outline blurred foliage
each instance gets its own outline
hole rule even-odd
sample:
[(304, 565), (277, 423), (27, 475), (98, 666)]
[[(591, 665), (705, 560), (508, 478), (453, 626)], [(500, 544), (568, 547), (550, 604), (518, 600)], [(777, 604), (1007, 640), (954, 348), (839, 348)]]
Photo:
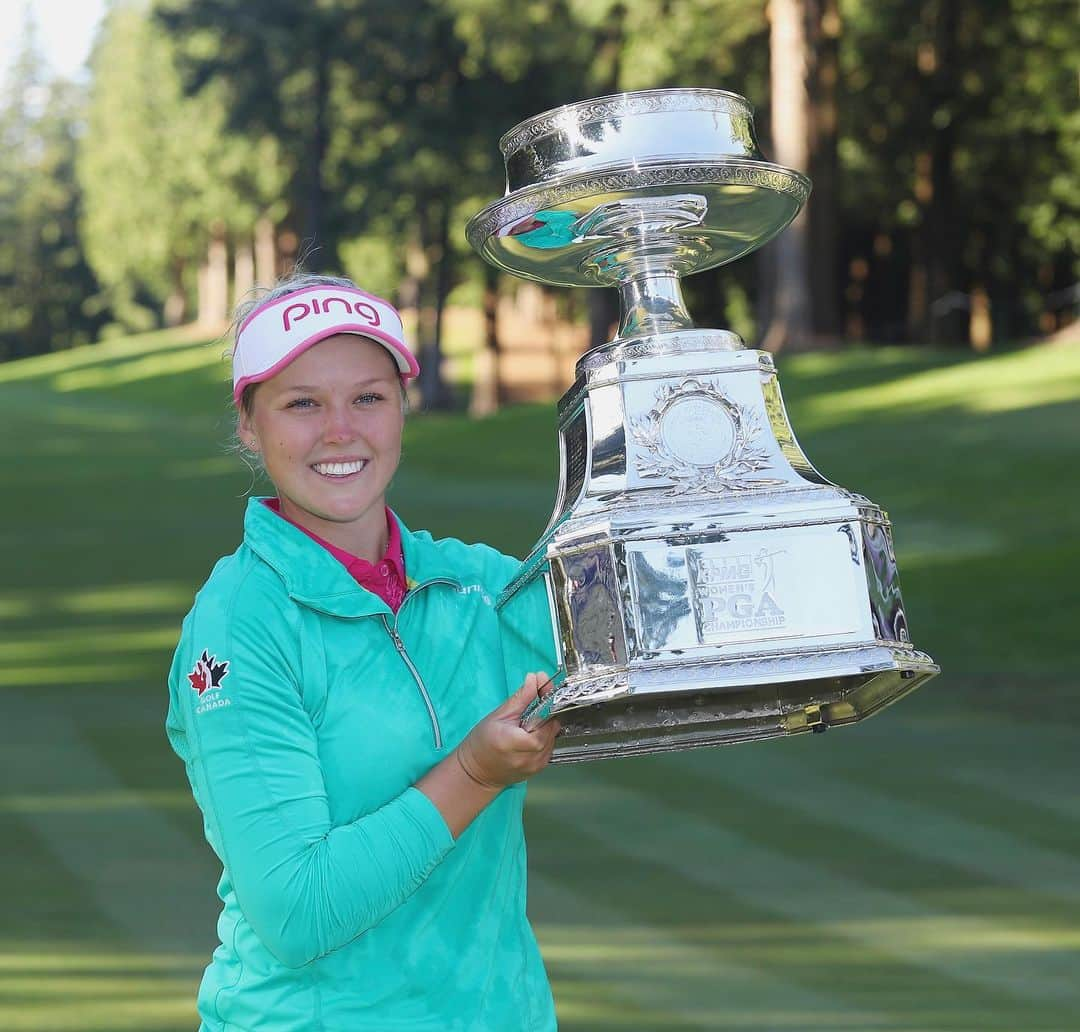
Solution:
[(286, 170), (279, 164), (277, 140), (227, 130), (224, 91), (219, 85), (185, 97), (171, 41), (139, 5), (119, 3), (109, 9), (90, 63), (92, 72), (86, 133), (80, 150), (79, 177), (86, 199), (83, 238), (86, 254), (107, 294), (113, 315), (126, 326), (144, 330), (158, 323), (165, 299), (174, 296), (184, 302), (194, 286), (194, 272), (203, 256), (215, 223), (239, 232), (249, 230), (260, 213), (272, 207), (287, 180)]
[[(491, 285), (463, 239), (462, 222), (503, 190), (497, 138), (518, 121), (559, 104), (618, 90), (680, 85), (732, 89), (754, 100), (763, 148), (770, 152), (768, 5), (730, 0), (535, 0), (510, 6), (497, 0), (261, 0), (115, 0), (102, 23), (86, 86), (43, 82), (30, 40), (9, 74), (0, 109), (5, 158), (0, 168), (0, 355), (11, 356), (92, 340), (106, 320), (141, 329), (193, 314), (198, 276), (212, 239), (224, 240), (231, 254), (248, 247), (260, 218), (275, 226), (279, 271), (300, 255), (310, 268), (346, 269), (422, 312), (417, 331), (426, 369), (438, 372), (445, 298), (478, 297)], [(823, 105), (811, 112), (820, 187), (811, 200), (811, 218), (836, 232), (815, 240), (814, 265), (828, 268), (829, 322), (819, 332), (888, 341), (966, 342), (968, 310), (974, 291), (989, 295), (997, 343), (1050, 333), (1073, 317), (1080, 258), (1080, 117), (1075, 9), (1065, 0), (881, 0), (801, 0), (812, 48), (833, 47), (837, 62), (808, 60), (808, 83), (835, 99), (835, 117)], [(749, 337), (773, 287), (757, 262), (744, 262), (690, 281), (691, 306), (703, 324), (734, 324)], [(439, 396), (438, 376), (424, 387), (429, 402)]]
[(78, 227), (83, 198), (74, 174), (78, 130), (84, 99), (69, 82), (47, 82), (42, 73), (44, 64), (30, 25), (0, 94), (0, 238), (0, 360), (20, 357), (45, 349), (62, 349), (94, 340), (104, 318), (91, 302), (96, 286), (82, 249)]
[(843, 0), (841, 160), (845, 173), (839, 218), (846, 231), (846, 262), (867, 263), (867, 305), (897, 313), (895, 325), (879, 327), (878, 336), (901, 338), (912, 331), (903, 302), (913, 261), (941, 265), (941, 276), (931, 301), (949, 291), (968, 291), (981, 283), (993, 297), (1000, 338), (1027, 335), (1037, 329), (1043, 295), (1080, 278), (1080, 108), (1077, 103), (1080, 48), (1075, 7), (1064, 0), (1004, 0), (986, 5), (967, 0), (890, 0), (872, 5), (858, 0)]

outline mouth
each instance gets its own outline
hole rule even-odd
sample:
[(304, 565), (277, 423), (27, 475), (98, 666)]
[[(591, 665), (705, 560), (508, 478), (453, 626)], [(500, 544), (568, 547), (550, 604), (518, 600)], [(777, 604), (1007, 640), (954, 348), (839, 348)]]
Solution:
[(357, 459), (353, 460), (313, 463), (310, 468), (319, 475), (328, 479), (342, 480), (362, 472), (369, 462), (365, 459)]

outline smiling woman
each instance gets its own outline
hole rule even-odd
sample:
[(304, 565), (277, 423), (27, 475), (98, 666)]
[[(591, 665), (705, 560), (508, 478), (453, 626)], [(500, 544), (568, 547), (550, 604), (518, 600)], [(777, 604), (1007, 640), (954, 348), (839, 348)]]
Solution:
[(240, 416), (239, 435), (245, 446), (261, 456), (267, 473), (277, 489), (281, 514), (340, 548), (375, 563), (385, 550), (388, 523), (384, 510), (384, 496), (400, 457), (403, 416), (399, 369), (379, 342), (345, 333), (333, 334), (296, 358), (261, 386)]
[[(169, 739), (186, 767), (211, 845), (222, 862), (220, 940), (198, 996), (203, 1032), (298, 1032), (317, 1026), (327, 1032), (391, 1029), (546, 1032), (556, 1026), (550, 988), (525, 911), (525, 858), (521, 816), (525, 781), (547, 765), (559, 726), (554, 721), (530, 733), (519, 728), (519, 716), (547, 680), (536, 672), (508, 697), (494, 601), (519, 564), (491, 549), (409, 531), (385, 505), (385, 493), (400, 461), (405, 382), (419, 372), (394, 307), (345, 280), (303, 277), (278, 287), (238, 316), (232, 363), (239, 439), (263, 461), (277, 497), (250, 499), (241, 548), (218, 563), (187, 618), (170, 674)], [(538, 613), (538, 639), (551, 633)]]

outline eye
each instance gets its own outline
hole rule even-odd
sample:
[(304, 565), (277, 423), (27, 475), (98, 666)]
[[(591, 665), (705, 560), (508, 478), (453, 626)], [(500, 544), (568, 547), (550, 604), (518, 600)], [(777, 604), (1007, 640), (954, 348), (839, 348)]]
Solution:
[(288, 402), (286, 406), (287, 409), (304, 409), (314, 407), (316, 403), (311, 397), (297, 397)]
[(369, 405), (377, 402), (383, 400), (383, 395), (376, 392), (365, 392), (356, 398), (357, 403), (365, 405)]

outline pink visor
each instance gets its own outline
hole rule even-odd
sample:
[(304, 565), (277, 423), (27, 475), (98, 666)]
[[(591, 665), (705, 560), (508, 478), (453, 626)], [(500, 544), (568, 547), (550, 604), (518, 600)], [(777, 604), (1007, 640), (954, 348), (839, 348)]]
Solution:
[(238, 330), (232, 358), (234, 400), (238, 407), (245, 386), (269, 379), (314, 344), (336, 334), (356, 334), (375, 341), (385, 347), (397, 364), (402, 380), (407, 381), (419, 374), (419, 364), (405, 343), (401, 318), (397, 310), (387, 301), (355, 288), (319, 285), (299, 290), (260, 305), (248, 315)]

